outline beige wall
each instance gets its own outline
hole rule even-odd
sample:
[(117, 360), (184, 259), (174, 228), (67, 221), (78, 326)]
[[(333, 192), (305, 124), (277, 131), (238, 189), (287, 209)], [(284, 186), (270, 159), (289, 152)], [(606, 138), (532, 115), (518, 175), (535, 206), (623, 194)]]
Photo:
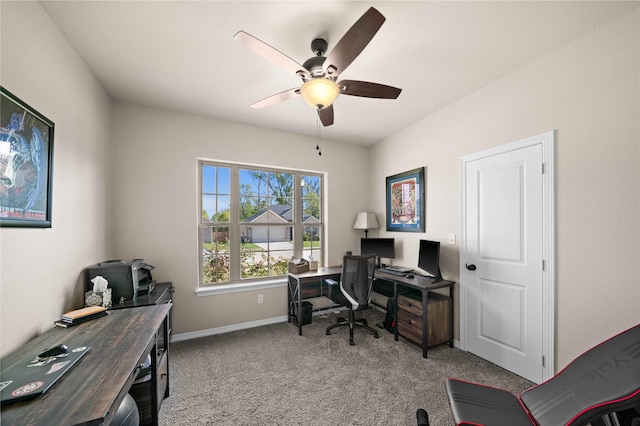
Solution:
[(110, 161), (111, 102), (94, 77), (59, 32), (37, 2), (9, 2), (1, 1), (1, 75), (0, 84), (55, 123), (54, 147), (52, 229), (0, 228), (0, 354), (4, 355), (51, 326), (61, 313), (81, 303), (80, 273), (84, 267), (110, 256), (113, 243), (111, 229), (111, 186), (108, 178), (113, 172)]
[[(640, 152), (639, 21), (638, 10), (597, 30), (432, 115), (368, 150), (342, 143), (324, 142), (322, 158), (315, 155), (314, 139), (217, 120), (112, 103), (36, 2), (5, 2), (0, 2), (2, 46), (1, 83), (56, 123), (53, 207), (53, 229), (0, 229), (1, 352), (2, 356), (49, 326), (65, 310), (80, 303), (80, 273), (84, 267), (103, 259), (142, 257), (155, 266), (154, 278), (175, 282), (175, 333), (185, 333), (281, 316), (286, 313), (284, 287), (264, 290), (265, 304), (256, 305), (256, 291), (198, 298), (194, 293), (197, 283), (196, 157), (264, 164), (328, 172), (329, 263), (337, 264), (345, 250), (357, 250), (359, 234), (351, 229), (356, 212), (370, 208), (384, 221), (384, 177), (424, 165), (427, 169), (427, 230), (425, 234), (387, 233), (399, 240), (397, 264), (413, 265), (417, 256), (417, 240), (422, 237), (446, 241), (447, 234), (460, 232), (458, 157), (550, 130), (556, 130), (557, 308), (557, 368), (563, 365), (585, 348), (640, 320)], [(443, 275), (457, 281), (458, 246), (443, 245)]]
[[(426, 166), (426, 234), (387, 233), (402, 240), (402, 257), (396, 260), (397, 264), (415, 265), (419, 238), (442, 240), (443, 259), (441, 267), (446, 278), (458, 281), (458, 246), (446, 245), (448, 233), (460, 234), (459, 157), (551, 130), (556, 130), (556, 354), (556, 367), (560, 368), (584, 350), (617, 332), (640, 322), (640, 124), (640, 30), (639, 15), (637, 10), (483, 88), (376, 145), (372, 151), (371, 209), (384, 218), (384, 184), (386, 176), (422, 166)], [(411, 155), (388, 161), (399, 146)]]
[[(142, 257), (157, 268), (153, 272), (154, 279), (173, 281), (175, 287), (174, 334), (187, 333), (286, 316), (287, 293), (284, 287), (212, 296), (197, 297), (194, 292), (198, 285), (197, 225), (199, 217), (197, 206), (197, 157), (203, 158), (275, 166), (328, 173), (326, 188), (328, 211), (328, 264), (339, 264), (345, 250), (356, 250), (361, 234), (351, 229), (357, 212), (367, 207), (366, 181), (368, 168), (366, 149), (359, 146), (322, 141), (322, 156), (316, 155), (316, 139), (219, 120), (120, 104), (115, 107), (114, 161), (118, 166), (118, 173), (114, 175), (115, 227), (115, 253), (122, 258)], [(257, 294), (264, 294), (264, 304), (257, 305)], [(310, 123), (314, 122), (313, 111), (310, 111)]]

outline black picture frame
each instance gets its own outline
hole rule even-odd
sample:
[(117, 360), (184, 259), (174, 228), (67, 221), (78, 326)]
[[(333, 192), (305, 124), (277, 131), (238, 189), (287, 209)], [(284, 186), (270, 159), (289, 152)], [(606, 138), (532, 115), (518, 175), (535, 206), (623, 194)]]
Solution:
[(409, 232), (425, 232), (425, 188), (424, 167), (387, 177), (386, 181), (386, 231)]
[(21, 227), (50, 228), (52, 224), (51, 218), (52, 202), (53, 160), (54, 123), (0, 85), (0, 227)]

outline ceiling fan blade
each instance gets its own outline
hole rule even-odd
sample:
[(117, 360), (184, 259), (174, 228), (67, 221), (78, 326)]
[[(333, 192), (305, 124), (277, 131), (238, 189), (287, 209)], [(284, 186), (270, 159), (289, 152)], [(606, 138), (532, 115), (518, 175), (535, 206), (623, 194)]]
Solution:
[(350, 28), (335, 46), (324, 62), (323, 67), (324, 71), (329, 75), (337, 75), (343, 72), (363, 50), (375, 35), (386, 19), (379, 11), (372, 7), (368, 11), (364, 13), (356, 23)]
[(341, 94), (371, 98), (392, 99), (396, 99), (402, 91), (402, 89), (386, 85), (364, 81), (348, 80), (342, 80), (337, 83), (340, 89)]
[(291, 99), (299, 95), (299, 88), (293, 88), (273, 95), (256, 102), (250, 106), (256, 109), (259, 109), (274, 105), (281, 102)]
[(244, 31), (240, 31), (235, 34), (233, 38), (258, 55), (298, 76), (309, 76), (309, 72), (301, 65), (294, 60), (283, 53)]
[(333, 105), (329, 105), (329, 106), (319, 110), (318, 114), (323, 125), (324, 126), (326, 127), (334, 124), (334, 112)]

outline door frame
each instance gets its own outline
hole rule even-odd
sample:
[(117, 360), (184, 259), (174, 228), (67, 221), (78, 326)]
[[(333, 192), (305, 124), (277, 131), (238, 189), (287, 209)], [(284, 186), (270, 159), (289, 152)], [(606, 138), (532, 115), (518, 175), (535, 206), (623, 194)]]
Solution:
[(555, 131), (549, 131), (544, 133), (461, 157), (460, 162), (461, 232), (459, 265), (460, 329), (460, 348), (467, 351), (467, 292), (468, 272), (465, 266), (467, 264), (466, 225), (466, 164), (471, 161), (485, 158), (536, 145), (542, 145), (543, 165), (543, 246), (542, 309), (543, 335), (542, 350), (543, 380), (547, 380), (555, 374), (555, 190), (555, 164), (554, 159)]

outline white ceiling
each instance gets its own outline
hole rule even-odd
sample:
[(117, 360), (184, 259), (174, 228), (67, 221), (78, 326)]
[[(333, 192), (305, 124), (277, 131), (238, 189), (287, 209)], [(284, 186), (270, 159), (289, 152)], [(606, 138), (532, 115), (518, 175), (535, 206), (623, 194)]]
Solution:
[(329, 41), (329, 51), (358, 18), (372, 5), (386, 17), (384, 25), (359, 57), (341, 74), (341, 78), (370, 81), (399, 87), (404, 90), (396, 101), (339, 96), (334, 104), (335, 124), (320, 131), (323, 138), (365, 145), (374, 143), (637, 7), (640, 2), (586, 1), (465, 1), (67, 1), (39, 1), (71, 44), (76, 49), (111, 96), (119, 101), (220, 118), (297, 133), (316, 136), (317, 113), (299, 97), (258, 111), (250, 107), (251, 103), (281, 91), (300, 86), (300, 79), (253, 53), (232, 38), (237, 31), (244, 30), (301, 63), (311, 56), (310, 41), (320, 35)]

